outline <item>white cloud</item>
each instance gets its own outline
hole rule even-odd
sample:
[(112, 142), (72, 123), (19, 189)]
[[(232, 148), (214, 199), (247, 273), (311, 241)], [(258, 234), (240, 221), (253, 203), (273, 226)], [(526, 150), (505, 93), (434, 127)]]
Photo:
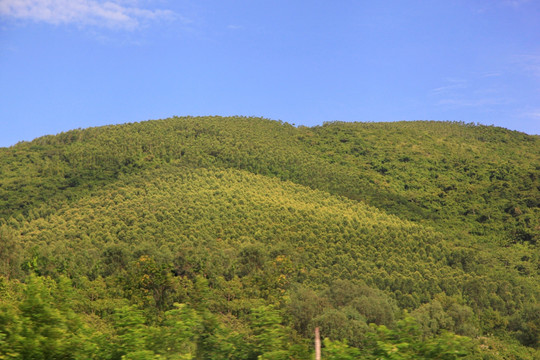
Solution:
[(151, 10), (143, 8), (137, 6), (137, 1), (132, 1), (128, 2), (120, 0), (101, 1), (95, 0), (0, 0), (0, 16), (50, 23), (51, 24), (71, 24), (130, 29), (135, 29), (144, 22), (167, 18), (172, 18), (176, 15), (171, 10)]

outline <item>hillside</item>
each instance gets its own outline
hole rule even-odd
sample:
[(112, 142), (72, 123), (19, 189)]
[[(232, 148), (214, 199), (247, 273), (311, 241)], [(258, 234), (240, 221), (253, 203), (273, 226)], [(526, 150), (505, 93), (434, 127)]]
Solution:
[[(309, 339), (316, 325), (331, 340), (326, 345), (327, 359), (340, 351), (376, 357), (386, 350), (377, 344), (393, 342), (390, 332), (417, 327), (419, 343), (415, 355), (457, 349), (469, 358), (533, 358), (538, 355), (540, 332), (540, 251), (540, 138), (499, 128), (457, 123), (427, 122), (374, 123), (330, 123), (310, 129), (259, 118), (176, 118), (71, 131), (0, 149), (0, 272), (1, 278), (0, 355), (40, 358), (85, 354), (89, 358), (175, 358), (179, 353), (196, 358), (309, 358)], [(48, 328), (34, 316), (40, 312), (48, 321)]]

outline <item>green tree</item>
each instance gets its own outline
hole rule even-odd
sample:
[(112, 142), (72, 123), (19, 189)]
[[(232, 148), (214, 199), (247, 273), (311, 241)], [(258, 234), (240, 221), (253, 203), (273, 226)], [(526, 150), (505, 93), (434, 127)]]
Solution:
[(383, 325), (377, 326), (373, 325), (373, 332), (368, 334), (368, 345), (364, 351), (367, 359), (382, 359), (395, 360), (418, 359), (437, 359), (452, 360), (463, 357), (472, 352), (473, 345), (470, 339), (447, 332), (443, 332), (440, 336), (430, 337), (424, 337), (416, 320), (406, 313), (404, 319), (398, 321), (395, 329), (390, 329)]
[(23, 297), (19, 304), (4, 303), (0, 311), (0, 324), (1, 344), (0, 349), (5, 357), (18, 357), (26, 359), (73, 359), (84, 355), (84, 351), (82, 331), (82, 324), (79, 318), (67, 304), (69, 299), (58, 307), (53, 306), (56, 302), (51, 294), (55, 294), (59, 286), (51, 279), (32, 275), (28, 278), (28, 282), (24, 287)]

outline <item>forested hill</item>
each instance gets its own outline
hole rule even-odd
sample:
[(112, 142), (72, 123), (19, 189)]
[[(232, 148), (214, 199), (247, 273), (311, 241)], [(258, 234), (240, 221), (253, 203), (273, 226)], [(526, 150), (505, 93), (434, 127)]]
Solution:
[(539, 207), (538, 192), (540, 165), (540, 137), (506, 130), (501, 128), (442, 122), (356, 123), (330, 123), (314, 128), (300, 127), (269, 120), (248, 118), (190, 117), (70, 131), (56, 136), (47, 136), (2, 150), (2, 217), (28, 212), (34, 205), (54, 197), (77, 196), (93, 184), (114, 181), (120, 173), (130, 173), (173, 161), (196, 167), (234, 168), (293, 182), (367, 203), (408, 220), (427, 221), (434, 226), (459, 226), (476, 235), (507, 235), (505, 240), (534, 242), (538, 240), (534, 222)]
[(325, 359), (390, 358), (392, 350), (414, 358), (528, 359), (540, 356), (540, 138), (500, 128), (448, 122), (344, 123), (336, 122), (314, 127), (298, 127), (268, 119), (237, 117), (176, 117), (168, 119), (71, 131), (0, 149), (0, 358), (139, 358), (310, 359), (312, 330), (318, 325), (326, 340)]

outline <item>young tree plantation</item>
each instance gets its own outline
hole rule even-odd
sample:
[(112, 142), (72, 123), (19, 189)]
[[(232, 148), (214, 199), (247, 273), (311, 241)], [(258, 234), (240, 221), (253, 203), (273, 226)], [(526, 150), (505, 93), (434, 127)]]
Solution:
[(233, 117), (175, 117), (163, 120), (75, 130), (0, 149), (0, 359), (313, 359), (313, 330), (318, 326), (323, 338), (322, 359), (540, 359), (540, 137), (499, 128), (452, 122), (330, 123), (314, 127), (295, 127), (286, 123), (259, 118)]

